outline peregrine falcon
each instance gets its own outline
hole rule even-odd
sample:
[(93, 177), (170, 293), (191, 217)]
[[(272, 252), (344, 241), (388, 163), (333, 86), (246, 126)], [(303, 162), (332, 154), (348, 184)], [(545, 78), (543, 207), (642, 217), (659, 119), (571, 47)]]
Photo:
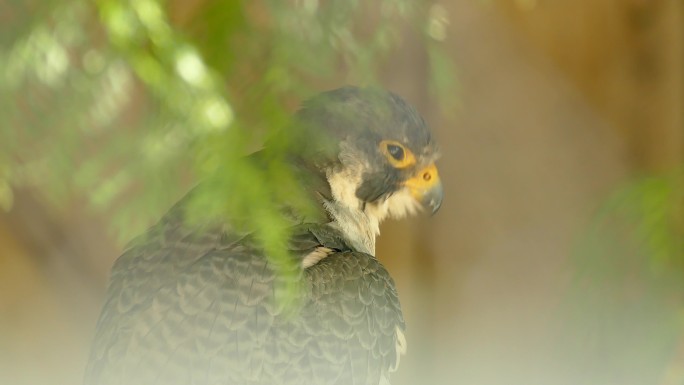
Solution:
[[(293, 223), (288, 243), (300, 289), (297, 304), (289, 308), (276, 299), (281, 275), (252, 233), (236, 229), (229, 219), (198, 224), (187, 220), (183, 199), (154, 226), (131, 244), (114, 264), (103, 309), (98, 322), (84, 381), (85, 385), (182, 385), (387, 384), (406, 348), (405, 327), (395, 283), (375, 256), (375, 242), (381, 220), (390, 217), (399, 218), (424, 209), (434, 214), (442, 203), (442, 188), (435, 163), (439, 152), (426, 123), (413, 107), (395, 94), (374, 88), (345, 87), (319, 94), (303, 104), (285, 135), (292, 139), (284, 158), (317, 210), (301, 214), (282, 201), (283, 212)], [(258, 164), (269, 144), (263, 150), (251, 155)]]

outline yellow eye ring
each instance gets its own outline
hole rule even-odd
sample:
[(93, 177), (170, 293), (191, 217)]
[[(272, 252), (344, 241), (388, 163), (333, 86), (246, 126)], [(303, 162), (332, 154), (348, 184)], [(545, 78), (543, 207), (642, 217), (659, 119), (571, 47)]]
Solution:
[(380, 150), (394, 168), (406, 168), (415, 164), (416, 160), (414, 154), (407, 148), (397, 141), (385, 140), (381, 141), (379, 146)]

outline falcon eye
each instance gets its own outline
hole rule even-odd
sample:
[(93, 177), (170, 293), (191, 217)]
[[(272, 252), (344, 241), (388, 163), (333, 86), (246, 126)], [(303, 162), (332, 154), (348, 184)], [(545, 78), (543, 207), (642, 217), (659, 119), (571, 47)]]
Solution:
[(380, 150), (385, 156), (391, 165), (396, 168), (405, 168), (414, 165), (416, 161), (415, 157), (411, 151), (400, 143), (396, 141), (385, 140), (380, 142)]
[(396, 145), (388, 144), (387, 146), (387, 150), (392, 157), (398, 161), (402, 161), (405, 155), (403, 150), (402, 147)]

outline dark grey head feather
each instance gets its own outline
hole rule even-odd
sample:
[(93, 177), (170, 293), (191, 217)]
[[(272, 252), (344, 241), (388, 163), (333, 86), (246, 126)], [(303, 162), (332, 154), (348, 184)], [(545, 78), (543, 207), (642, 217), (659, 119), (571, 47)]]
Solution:
[[(296, 135), (306, 139), (299, 141), (304, 148), (297, 146), (300, 154), (307, 154), (309, 148), (328, 149), (311, 155), (320, 169), (339, 166), (342, 158), (354, 158), (363, 164), (362, 182), (357, 191), (357, 197), (365, 202), (372, 202), (389, 195), (405, 180), (416, 171), (416, 167), (422, 167), (433, 161), (437, 151), (428, 126), (416, 109), (396, 94), (380, 89), (348, 86), (319, 94), (304, 103), (302, 108), (297, 114)], [(400, 169), (391, 166), (379, 149), (379, 143), (384, 140), (391, 140), (401, 143), (418, 157), (415, 167)], [(324, 143), (326, 145), (312, 144), (313, 141)], [(420, 159), (424, 154), (426, 159)]]

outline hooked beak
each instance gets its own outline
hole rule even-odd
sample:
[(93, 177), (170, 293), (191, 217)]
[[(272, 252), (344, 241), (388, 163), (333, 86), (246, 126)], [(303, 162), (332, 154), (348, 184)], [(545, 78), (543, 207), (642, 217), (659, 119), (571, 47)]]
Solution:
[(443, 197), (443, 189), (436, 166), (435, 167), (434, 163), (421, 170), (413, 177), (405, 182), (405, 185), (409, 190), (414, 198), (425, 208), (430, 210), (432, 215), (433, 215), (437, 212), (441, 205)]

